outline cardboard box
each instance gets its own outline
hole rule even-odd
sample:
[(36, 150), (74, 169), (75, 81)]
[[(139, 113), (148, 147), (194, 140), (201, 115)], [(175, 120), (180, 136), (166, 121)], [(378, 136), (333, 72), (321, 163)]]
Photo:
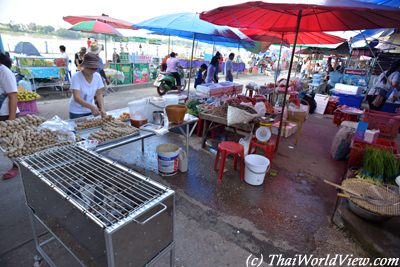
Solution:
[[(281, 135), (282, 136), (286, 138), (287, 138), (296, 133), (298, 127), (296, 123), (287, 121), (284, 121), (283, 124)], [(278, 135), (279, 127), (279, 122), (277, 122), (272, 125), (272, 134), (277, 135)]]

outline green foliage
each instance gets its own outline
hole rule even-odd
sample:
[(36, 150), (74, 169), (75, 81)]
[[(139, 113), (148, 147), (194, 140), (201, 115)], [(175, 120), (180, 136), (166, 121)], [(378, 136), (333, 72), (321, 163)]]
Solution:
[(85, 37), (87, 37), (87, 34), (71, 31), (64, 28), (60, 28), (56, 30), (53, 26), (49, 25), (37, 25), (36, 23), (22, 24), (18, 24), (11, 21), (11, 22), (6, 24), (2, 24), (3, 27), (0, 27), (6, 31), (15, 32), (24, 32), (40, 34), (45, 35), (53, 35), (58, 36), (64, 38), (77, 39)]

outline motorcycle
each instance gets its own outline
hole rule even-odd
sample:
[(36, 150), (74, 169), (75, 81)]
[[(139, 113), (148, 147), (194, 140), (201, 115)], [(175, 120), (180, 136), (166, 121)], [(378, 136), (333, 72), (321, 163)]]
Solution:
[(185, 73), (184, 73), (183, 69), (179, 69), (178, 72), (180, 76), (181, 80), (181, 84), (180, 88), (178, 88), (175, 77), (169, 73), (164, 72), (160, 72), (153, 85), (157, 88), (157, 93), (161, 96), (167, 93), (168, 91), (173, 90), (178, 90), (179, 92), (183, 91), (186, 87)]

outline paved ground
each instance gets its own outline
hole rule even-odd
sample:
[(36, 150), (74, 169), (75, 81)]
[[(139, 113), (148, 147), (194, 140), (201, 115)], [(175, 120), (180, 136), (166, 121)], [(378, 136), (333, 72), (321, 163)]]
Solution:
[[(103, 154), (147, 175), (156, 180), (176, 190), (176, 266), (244, 266), (249, 254), (262, 255), (266, 258), (271, 254), (282, 254), (289, 256), (301, 253), (310, 253), (320, 256), (337, 253), (365, 256), (365, 252), (349, 237), (330, 223), (330, 217), (334, 209), (336, 191), (324, 184), (323, 179), (337, 181), (344, 173), (344, 163), (331, 160), (329, 153), (330, 145), (336, 130), (331, 120), (318, 116), (311, 116), (304, 126), (299, 144), (293, 149), (291, 139), (283, 140), (279, 153), (275, 156), (272, 167), (279, 172), (278, 177), (268, 177), (263, 186), (254, 187), (240, 181), (238, 173), (233, 171), (229, 163), (222, 184), (216, 183), (216, 174), (211, 168), (214, 158), (213, 154), (200, 148), (200, 139), (194, 136), (190, 141), (190, 161), (188, 173), (180, 174), (172, 177), (162, 178), (156, 174), (155, 148), (157, 144), (169, 142), (183, 146), (183, 137), (173, 133), (160, 137), (154, 137), (145, 141), (146, 152), (142, 155), (139, 143), (130, 144)], [(28, 218), (24, 206), (24, 196), (21, 177), (6, 181), (0, 181), (0, 219), (0, 266), (32, 266), (34, 251)], [(156, 93), (154, 88), (124, 90), (106, 97), (107, 109), (124, 107), (129, 101)], [(67, 118), (67, 99), (40, 101), (39, 106), (42, 115), (49, 118), (56, 114)], [(60, 266), (76, 266), (55, 244), (47, 249), (57, 259)], [(0, 157), (0, 173), (5, 172), (11, 163), (6, 158)], [(249, 76), (239, 82), (251, 80), (262, 82), (266, 78)], [(166, 256), (160, 264), (155, 266), (164, 266), (167, 261)]]

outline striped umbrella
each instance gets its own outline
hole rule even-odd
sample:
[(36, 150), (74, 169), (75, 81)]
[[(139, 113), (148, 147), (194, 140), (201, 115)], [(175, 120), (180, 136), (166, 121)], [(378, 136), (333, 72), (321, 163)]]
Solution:
[(110, 25), (99, 21), (93, 20), (91, 21), (83, 21), (76, 24), (72, 26), (69, 30), (85, 32), (92, 33), (99, 33), (109, 35), (118, 36), (122, 36), (122, 34), (113, 27)]
[(83, 21), (76, 24), (72, 26), (69, 30), (85, 32), (92, 33), (97, 33), (104, 34), (105, 36), (105, 57), (107, 61), (107, 35), (117, 36), (122, 37), (123, 35), (113, 27), (111, 25), (104, 23), (100, 21), (93, 20), (91, 21)]

